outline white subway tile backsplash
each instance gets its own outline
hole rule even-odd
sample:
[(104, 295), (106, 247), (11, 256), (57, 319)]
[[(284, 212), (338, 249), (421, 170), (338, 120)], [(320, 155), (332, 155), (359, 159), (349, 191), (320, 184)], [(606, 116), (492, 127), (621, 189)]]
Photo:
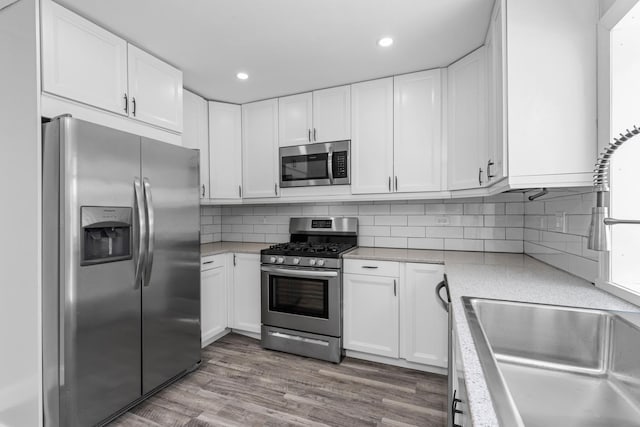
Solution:
[(381, 215), (375, 217), (374, 224), (377, 225), (386, 225), (407, 226), (407, 216), (399, 216)]
[(334, 206), (329, 206), (329, 215), (334, 216), (358, 216), (358, 205), (336, 205)]
[(499, 252), (522, 253), (523, 251), (523, 240), (486, 240), (484, 243), (484, 250), (488, 252)]
[(524, 205), (523, 201), (518, 203), (506, 203), (505, 206), (505, 213), (508, 215), (523, 215), (524, 213)]
[(370, 247), (374, 247), (375, 245), (375, 237), (371, 236), (365, 236), (359, 235), (358, 238), (358, 245), (361, 246)]
[(464, 238), (464, 231), (463, 227), (426, 227), (426, 237), (433, 238), (451, 238), (460, 239)]
[(390, 212), (390, 204), (380, 204), (378, 205), (372, 204), (368, 205), (359, 205), (359, 215), (388, 215)]
[(400, 237), (425, 237), (425, 227), (418, 227), (396, 226), (392, 226), (390, 235)]
[(464, 210), (466, 205), (458, 203), (450, 204), (439, 203), (437, 204), (424, 204), (424, 210), (426, 214), (461, 214), (465, 213)]
[(469, 203), (464, 205), (464, 214), (477, 214), (500, 215), (505, 215), (505, 203)]
[(425, 204), (415, 204), (397, 205), (393, 204), (395, 205), (390, 205), (390, 214), (394, 215), (398, 214), (407, 215), (423, 215), (425, 212)]
[(253, 226), (253, 229), (254, 233), (269, 234), (277, 234), (278, 232), (278, 226), (276, 225), (272, 225), (258, 224)]
[(374, 225), (375, 219), (375, 217), (373, 216), (359, 216), (358, 219), (359, 226), (369, 226)]
[(254, 209), (254, 215), (276, 215), (277, 211), (277, 210), (276, 206), (255, 206)]
[(390, 237), (390, 226), (359, 226), (359, 235), (370, 236)]
[(236, 233), (252, 233), (254, 230), (254, 226), (249, 224), (235, 224), (231, 225), (231, 232)]
[(404, 248), (407, 248), (407, 237), (375, 237), (374, 243), (376, 247)]
[(302, 215), (305, 216), (328, 216), (329, 214), (329, 207), (325, 205), (323, 206), (314, 205), (310, 206), (303, 206), (302, 209)]
[(444, 249), (447, 250), (472, 251), (484, 251), (484, 240), (451, 239), (445, 239), (444, 244)]
[(413, 249), (421, 249), (444, 250), (444, 239), (438, 238), (408, 238), (408, 248)]
[(506, 236), (506, 232), (505, 228), (476, 227), (464, 227), (464, 239), (480, 239), (484, 240), (491, 239), (500, 239), (504, 240)]
[(282, 205), (277, 207), (277, 215), (286, 216), (302, 216), (302, 205)]
[(524, 229), (522, 228), (506, 228), (506, 233), (505, 238), (508, 240), (520, 240), (520, 241), (524, 240)]

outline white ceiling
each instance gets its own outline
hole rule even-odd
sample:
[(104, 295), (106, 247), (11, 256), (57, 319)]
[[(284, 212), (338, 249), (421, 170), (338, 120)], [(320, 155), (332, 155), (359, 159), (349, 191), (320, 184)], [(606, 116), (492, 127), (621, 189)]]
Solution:
[[(69, 8), (183, 70), (185, 86), (208, 99), (241, 103), (424, 69), (446, 66), (482, 44), (488, 25), (493, 0), (178, 0), (55, 0)], [(391, 48), (382, 48), (376, 45), (378, 38), (389, 35), (396, 41)], [(251, 76), (246, 82), (235, 79), (237, 71), (245, 71)]]

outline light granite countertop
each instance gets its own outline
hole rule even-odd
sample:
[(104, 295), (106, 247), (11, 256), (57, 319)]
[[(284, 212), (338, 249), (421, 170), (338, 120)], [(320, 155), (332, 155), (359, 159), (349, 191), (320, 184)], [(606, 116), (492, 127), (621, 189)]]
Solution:
[(445, 251), (433, 250), (423, 250), (386, 248), (362, 247), (358, 247), (343, 255), (343, 259), (359, 259), (389, 261), (425, 263), (439, 264), (443, 264)]
[(207, 256), (233, 252), (237, 253), (260, 254), (260, 251), (269, 247), (273, 243), (235, 242), (218, 242), (214, 243), (201, 244), (201, 256)]

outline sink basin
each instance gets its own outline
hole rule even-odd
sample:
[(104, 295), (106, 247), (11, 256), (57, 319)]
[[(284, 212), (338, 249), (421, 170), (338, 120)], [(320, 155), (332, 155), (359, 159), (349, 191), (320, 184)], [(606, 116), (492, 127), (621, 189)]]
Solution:
[(640, 314), (475, 298), (463, 297), (464, 307), (499, 422), (503, 426), (566, 426), (640, 426)]

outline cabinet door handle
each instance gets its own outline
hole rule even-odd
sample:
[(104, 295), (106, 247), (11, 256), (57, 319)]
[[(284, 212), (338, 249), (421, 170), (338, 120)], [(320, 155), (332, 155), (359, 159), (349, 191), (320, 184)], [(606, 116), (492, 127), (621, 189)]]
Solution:
[(478, 176), (479, 185), (482, 186), (483, 182), (482, 180), (482, 176), (483, 170), (480, 168), (479, 167)]
[(391, 178), (389, 175), (388, 180), (388, 191), (391, 192)]
[(308, 129), (308, 141), (311, 142), (311, 129)]
[(133, 108), (132, 111), (133, 116), (135, 117), (136, 115), (136, 100), (134, 96), (132, 99)]
[(394, 279), (394, 296), (397, 296), (397, 281), (398, 280)]
[(398, 189), (398, 178), (399, 177), (395, 176), (395, 190), (397, 193)]
[(276, 183), (274, 183), (274, 190), (276, 197), (278, 194), (278, 184)]
[(486, 170), (487, 180), (488, 181), (495, 177), (495, 175), (492, 175), (491, 172), (491, 166), (495, 165), (494, 164), (494, 163), (490, 158), (488, 161)]
[(242, 188), (240, 184), (238, 187), (239, 192), (239, 196), (241, 199), (242, 195)]
[(205, 186), (203, 183), (202, 188), (202, 197), (205, 197)]
[(128, 113), (128, 97), (127, 93), (124, 93), (124, 97), (123, 95), (124, 101), (124, 109), (125, 113)]
[(313, 130), (313, 137), (314, 141), (317, 141), (317, 132), (315, 127)]
[(236, 266), (236, 254), (234, 254), (233, 257), (233, 265)]
[(371, 266), (366, 265), (362, 266), (362, 268), (369, 269), (377, 269), (380, 267), (376, 266)]

